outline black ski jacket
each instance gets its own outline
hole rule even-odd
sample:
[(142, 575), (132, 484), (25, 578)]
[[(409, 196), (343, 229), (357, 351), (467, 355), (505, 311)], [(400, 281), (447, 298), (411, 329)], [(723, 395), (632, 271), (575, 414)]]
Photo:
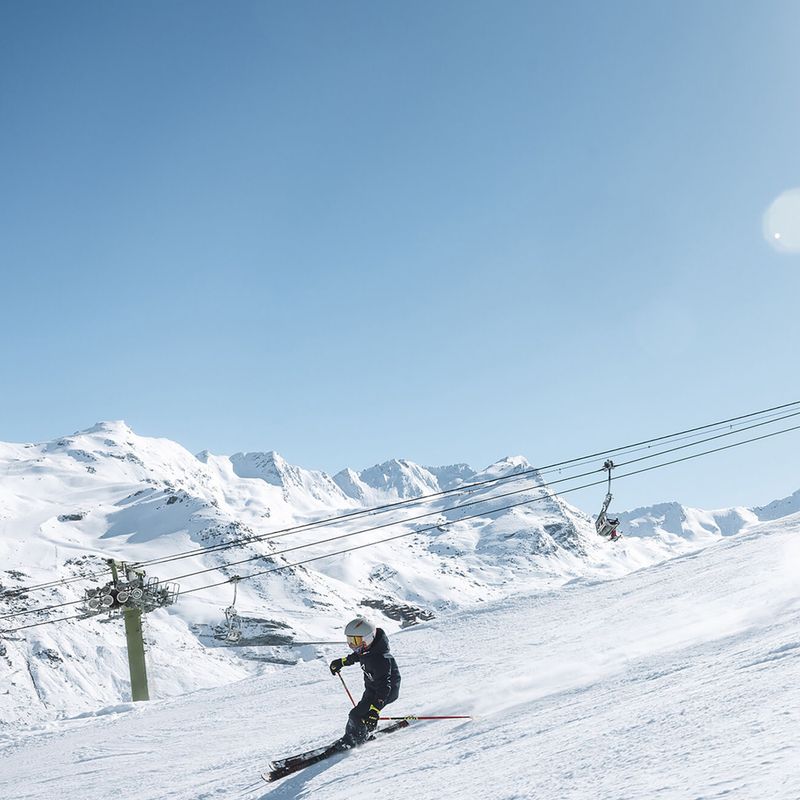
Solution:
[(364, 674), (365, 690), (365, 696), (370, 695), (370, 702), (380, 701), (377, 705), (382, 706), (395, 701), (399, 695), (401, 677), (396, 661), (389, 651), (389, 643), (388, 638), (383, 629), (378, 628), (370, 648), (361, 654), (351, 654), (350, 658), (356, 663), (360, 663)]

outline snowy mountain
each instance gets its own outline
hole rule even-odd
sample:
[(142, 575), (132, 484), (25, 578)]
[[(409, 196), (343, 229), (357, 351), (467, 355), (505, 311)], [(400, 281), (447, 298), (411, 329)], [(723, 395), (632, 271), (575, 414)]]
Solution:
[(717, 540), (721, 537), (736, 534), (747, 525), (758, 521), (758, 516), (751, 510), (739, 507), (714, 511), (706, 511), (688, 507), (672, 502), (632, 510), (619, 515), (620, 527), (628, 537), (654, 537), (666, 542), (678, 539), (692, 541), (700, 544)]
[(788, 497), (776, 500), (766, 506), (750, 508), (740, 507), (707, 511), (681, 505), (677, 503), (665, 503), (637, 509), (619, 514), (620, 528), (629, 537), (652, 537), (667, 543), (676, 539), (701, 543), (715, 541), (722, 537), (735, 535), (747, 527), (758, 522), (775, 520), (790, 516), (800, 511), (800, 490)]
[(788, 497), (777, 500), (765, 506), (752, 508), (752, 511), (760, 521), (767, 521), (776, 520), (787, 517), (800, 511), (800, 489)]
[[(269, 760), (328, 742), (341, 733), (350, 704), (340, 684), (327, 670), (329, 651), (289, 669), (266, 671), (227, 686), (145, 704), (116, 704), (32, 731), (0, 733), (0, 793), (16, 800), (51, 800), (64, 795), (99, 800), (134, 789), (139, 800), (193, 800), (211, 798), (348, 800), (365, 787), (377, 787), (385, 800), (413, 797), (494, 800), (561, 797), (571, 800), (677, 800), (724, 797), (746, 800), (795, 800), (800, 794), (797, 730), (800, 723), (800, 608), (795, 567), (800, 556), (800, 513), (756, 525), (690, 557), (670, 559), (615, 580), (576, 581), (557, 589), (520, 591), (477, 608), (454, 609), (433, 621), (391, 633), (391, 645), (403, 675), (401, 696), (388, 710), (398, 716), (468, 714), (474, 719), (411, 723), (410, 728), (323, 762), (271, 785), (258, 778)], [(354, 666), (342, 674), (353, 692), (361, 681)]]
[[(163, 698), (226, 684), (250, 675), (276, 673), (330, 651), (302, 642), (341, 641), (341, 621), (358, 613), (372, 614), (390, 633), (412, 623), (584, 579), (614, 578), (714, 542), (765, 519), (778, 519), (797, 510), (797, 496), (762, 509), (703, 512), (672, 504), (623, 514), (624, 539), (612, 548), (595, 535), (591, 518), (549, 491), (524, 457), (508, 457), (478, 472), (465, 465), (425, 467), (400, 458), (357, 472), (348, 468), (335, 476), (291, 465), (275, 452), (193, 455), (173, 441), (138, 436), (123, 422), (107, 422), (48, 443), (0, 445), (0, 615), (80, 599), (85, 588), (108, 581), (106, 559), (144, 561), (196, 550), (190, 557), (149, 567), (147, 574), (198, 591), (182, 596), (177, 604), (145, 617), (152, 696)], [(56, 623), (2, 636), (0, 676), (8, 688), (0, 696), (0, 727), (34, 724), (118, 703), (130, 697), (123, 634), (119, 618), (102, 616)], [(522, 473), (516, 481), (467, 487), (463, 492), (327, 525), (292, 530), (327, 518)], [(267, 573), (238, 583), (237, 608), (242, 620), (242, 638), (233, 645), (224, 639), (223, 610), (233, 601), (233, 585), (202, 588), (254, 572)], [(28, 594), (2, 596), (3, 590), (85, 575), (86, 581)], [(0, 620), (1, 629), (63, 615), (61, 609)], [(492, 513), (492, 509), (534, 498), (540, 501)], [(234, 541), (239, 547), (218, 551), (207, 549)], [(499, 494), (520, 489), (520, 495), (492, 500)]]
[(365, 470), (357, 474), (351, 469), (346, 469), (334, 476), (334, 480), (341, 490), (361, 504), (377, 505), (382, 502), (411, 498), (439, 492), (441, 488), (435, 475), (430, 471), (409, 461), (393, 459)]
[(297, 509), (304, 508), (313, 509), (328, 505), (338, 508), (348, 505), (347, 499), (329, 476), (322, 472), (305, 470), (287, 463), (279, 454), (273, 451), (266, 453), (237, 453), (229, 458), (234, 474), (241, 478), (260, 479), (283, 490), (283, 500)]

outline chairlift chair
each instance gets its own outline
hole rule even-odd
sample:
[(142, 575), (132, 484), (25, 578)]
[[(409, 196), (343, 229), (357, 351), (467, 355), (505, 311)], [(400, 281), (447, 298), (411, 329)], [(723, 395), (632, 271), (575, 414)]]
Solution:
[(607, 512), (613, 496), (611, 492), (611, 487), (612, 471), (615, 465), (611, 459), (607, 459), (603, 466), (603, 470), (608, 471), (608, 487), (606, 495), (599, 514), (595, 522), (597, 533), (604, 538), (613, 541), (621, 537), (617, 530), (619, 523), (619, 519), (608, 517)]

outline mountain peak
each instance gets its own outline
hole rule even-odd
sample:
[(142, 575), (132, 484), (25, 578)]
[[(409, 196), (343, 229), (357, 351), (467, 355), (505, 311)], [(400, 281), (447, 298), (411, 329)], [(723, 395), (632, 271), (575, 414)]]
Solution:
[(291, 466), (277, 451), (238, 452), (230, 456), (230, 461), (236, 474), (243, 478), (259, 478), (273, 485), (285, 487), (289, 483), (303, 483), (297, 480), (299, 468)]
[(523, 455), (509, 455), (495, 462), (495, 466), (506, 466), (511, 469), (517, 469), (519, 470), (532, 468), (531, 464)]
[[(483, 470), (480, 475), (486, 477), (502, 477), (535, 469), (526, 458), (520, 455), (507, 456), (490, 465)], [(534, 474), (538, 477), (538, 471)]]
[(429, 466), (424, 468), (430, 473), (435, 476), (442, 490), (447, 490), (455, 488), (463, 484), (468, 483), (475, 477), (476, 473), (470, 466), (464, 463), (458, 463), (453, 465), (434, 467)]
[(235, 453), (229, 459), (233, 471), (238, 477), (259, 479), (282, 489), (287, 500), (299, 506), (307, 506), (332, 505), (338, 507), (349, 502), (343, 495), (341, 489), (333, 479), (325, 472), (305, 469), (290, 463), (275, 450), (262, 452)]
[(77, 431), (74, 435), (88, 435), (97, 434), (116, 435), (120, 437), (124, 437), (132, 435), (133, 431), (124, 420), (107, 420), (97, 422), (91, 427), (84, 430)]
[(392, 459), (362, 471), (359, 475), (360, 481), (372, 488), (386, 492), (401, 499), (414, 497), (440, 491), (440, 487), (435, 475), (420, 465), (405, 459)]

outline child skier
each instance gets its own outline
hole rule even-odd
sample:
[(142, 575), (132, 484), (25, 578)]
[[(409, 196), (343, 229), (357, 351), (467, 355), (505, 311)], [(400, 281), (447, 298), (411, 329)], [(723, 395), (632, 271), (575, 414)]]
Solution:
[(347, 749), (363, 743), (377, 726), (381, 710), (398, 698), (401, 678), (396, 661), (389, 651), (389, 641), (384, 631), (362, 617), (357, 617), (348, 623), (345, 629), (348, 644), (352, 651), (348, 656), (335, 659), (330, 663), (330, 672), (336, 676), (343, 667), (359, 663), (363, 671), (365, 688), (361, 699), (350, 712), (344, 735), (339, 741), (342, 748)]

